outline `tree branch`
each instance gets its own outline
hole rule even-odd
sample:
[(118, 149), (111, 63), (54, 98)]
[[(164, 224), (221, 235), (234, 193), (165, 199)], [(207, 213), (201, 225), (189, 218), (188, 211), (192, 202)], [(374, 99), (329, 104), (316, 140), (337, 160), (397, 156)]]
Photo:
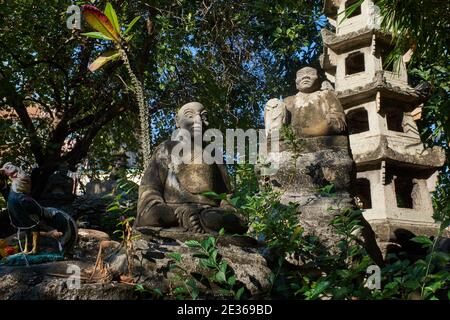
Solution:
[(38, 164), (41, 165), (44, 161), (42, 144), (40, 139), (37, 134), (36, 129), (28, 112), (23, 102), (26, 99), (17, 93), (14, 85), (5, 78), (1, 81), (4, 85), (0, 86), (0, 96), (4, 96), (6, 99), (6, 104), (10, 106), (14, 109), (23, 125), (27, 131), (30, 138), (30, 148), (33, 153)]
[(99, 131), (117, 115), (122, 112), (126, 110), (126, 105), (121, 105), (108, 112), (97, 113), (93, 123), (96, 123), (90, 127), (80, 140), (78, 140), (72, 150), (65, 155), (61, 157), (62, 161), (67, 161), (71, 165), (76, 165), (82, 158), (86, 157), (93, 140)]

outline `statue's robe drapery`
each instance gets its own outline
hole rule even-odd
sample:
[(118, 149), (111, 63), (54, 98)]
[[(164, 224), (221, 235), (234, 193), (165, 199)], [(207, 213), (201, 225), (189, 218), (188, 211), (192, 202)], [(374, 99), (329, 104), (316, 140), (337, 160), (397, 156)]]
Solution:
[(297, 137), (302, 137), (306, 138), (311, 137), (338, 135), (346, 135), (346, 127), (345, 114), (341, 104), (335, 94), (335, 93), (329, 90), (324, 90), (307, 94), (300, 92), (294, 96), (291, 96), (284, 99), (285, 104), (290, 116), (290, 123)]
[[(190, 231), (199, 231), (203, 229), (220, 229), (221, 223), (231, 232), (242, 233), (243, 227), (235, 215), (217, 214), (221, 209), (221, 201), (201, 194), (212, 191), (218, 194), (228, 194), (230, 190), (225, 166), (220, 164), (178, 164), (171, 158), (172, 150), (180, 142), (168, 140), (158, 146), (151, 158), (149, 165), (146, 169), (139, 188), (139, 197), (135, 227), (148, 226), (174, 227), (181, 226), (190, 229), (191, 222), (187, 221), (191, 218), (200, 220), (196, 222), (198, 228)], [(207, 214), (210, 218), (202, 220), (198, 217)], [(211, 223), (208, 228), (202, 224), (205, 220)]]

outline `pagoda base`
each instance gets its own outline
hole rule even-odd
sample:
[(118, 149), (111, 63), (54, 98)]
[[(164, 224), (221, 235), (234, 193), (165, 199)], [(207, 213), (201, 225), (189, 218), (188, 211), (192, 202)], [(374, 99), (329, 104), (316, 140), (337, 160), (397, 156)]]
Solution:
[[(393, 219), (384, 219), (382, 220), (368, 220), (377, 237), (377, 242), (385, 258), (388, 253), (403, 251), (416, 251), (418, 247), (422, 246), (409, 240), (417, 236), (437, 237), (439, 230), (439, 224), (432, 222), (426, 222), (408, 221)], [(450, 232), (447, 230), (441, 235), (445, 237), (450, 237)]]

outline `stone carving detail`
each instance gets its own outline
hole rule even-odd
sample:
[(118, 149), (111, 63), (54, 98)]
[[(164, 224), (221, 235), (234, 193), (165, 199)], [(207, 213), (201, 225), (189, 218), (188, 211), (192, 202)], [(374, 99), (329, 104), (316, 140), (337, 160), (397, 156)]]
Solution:
[(287, 117), (286, 106), (282, 100), (276, 99), (270, 99), (266, 104), (264, 114), (265, 124), (266, 136), (270, 136), (271, 132), (275, 130), (281, 130), (282, 126), (287, 122)]
[(176, 121), (178, 128), (190, 133), (190, 140), (175, 141), (170, 138), (159, 145), (155, 151), (141, 181), (135, 227), (181, 227), (188, 231), (196, 233), (214, 233), (223, 228), (230, 233), (244, 233), (247, 228), (232, 206), (225, 201), (220, 201), (206, 197), (202, 193), (212, 191), (218, 194), (229, 193), (230, 189), (225, 166), (218, 164), (197, 163), (193, 161), (196, 156), (196, 152), (184, 154), (180, 158), (192, 157), (188, 163), (181, 162), (179, 158), (173, 157), (174, 149), (186, 144), (195, 149), (195, 136), (202, 133), (202, 128), (207, 125), (206, 112), (202, 104), (194, 101), (181, 107), (177, 114)]

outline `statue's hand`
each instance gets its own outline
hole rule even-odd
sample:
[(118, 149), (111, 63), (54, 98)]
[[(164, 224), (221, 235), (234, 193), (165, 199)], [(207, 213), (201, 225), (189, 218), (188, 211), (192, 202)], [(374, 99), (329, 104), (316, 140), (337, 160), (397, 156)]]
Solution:
[(204, 231), (200, 221), (200, 214), (203, 209), (201, 207), (194, 204), (195, 205), (187, 205), (176, 207), (175, 214), (178, 220), (180, 226), (191, 232), (200, 233), (204, 233)]
[(169, 227), (176, 226), (178, 223), (173, 209), (164, 203), (158, 203), (148, 208), (146, 208), (139, 213), (137, 220), (135, 224), (138, 227), (152, 226), (159, 227)]
[(168, 206), (164, 203), (157, 203), (153, 208), (153, 209), (158, 211), (159, 212), (161, 216), (166, 216), (171, 217), (175, 215), (173, 208), (172, 208)]
[(331, 127), (335, 130), (339, 132), (342, 132), (346, 130), (346, 125), (345, 120), (342, 119), (339, 115), (333, 114), (328, 114), (326, 118), (329, 125)]

